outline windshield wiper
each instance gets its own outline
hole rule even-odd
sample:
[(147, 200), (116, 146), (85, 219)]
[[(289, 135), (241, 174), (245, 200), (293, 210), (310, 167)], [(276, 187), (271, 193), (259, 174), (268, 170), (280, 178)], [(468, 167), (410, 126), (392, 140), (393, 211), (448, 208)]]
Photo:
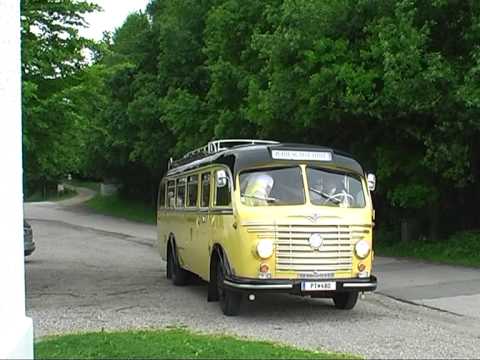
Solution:
[(328, 194), (318, 190), (311, 187), (309, 187), (309, 190), (312, 191), (317, 194), (321, 196), (326, 199), (326, 200), (331, 202), (337, 205), (338, 204), (340, 204), (340, 201), (336, 199), (333, 199), (332, 196), (328, 195)]

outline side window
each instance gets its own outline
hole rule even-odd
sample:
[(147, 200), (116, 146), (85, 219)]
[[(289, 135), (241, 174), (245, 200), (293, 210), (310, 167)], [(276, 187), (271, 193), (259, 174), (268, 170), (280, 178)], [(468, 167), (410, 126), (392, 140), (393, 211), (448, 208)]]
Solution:
[(215, 206), (231, 206), (230, 182), (227, 174), (225, 170), (217, 170), (215, 173), (215, 194), (216, 192), (215, 201)]
[(177, 186), (176, 191), (177, 189), (176, 200), (176, 206), (177, 208), (181, 208), (185, 207), (185, 202), (186, 182), (186, 178), (182, 178), (177, 180)]
[(194, 176), (189, 176), (187, 180), (187, 207), (197, 207), (198, 187), (198, 175), (192, 175)]
[(172, 179), (172, 181), (168, 181), (167, 186), (167, 207), (170, 208), (174, 208), (175, 204), (175, 183)]
[(210, 173), (203, 173), (201, 177), (201, 186), (202, 190), (201, 199), (201, 207), (209, 207), (210, 193)]
[(165, 206), (165, 189), (166, 191), (165, 181), (162, 181), (159, 188), (158, 201), (158, 208), (164, 208)]

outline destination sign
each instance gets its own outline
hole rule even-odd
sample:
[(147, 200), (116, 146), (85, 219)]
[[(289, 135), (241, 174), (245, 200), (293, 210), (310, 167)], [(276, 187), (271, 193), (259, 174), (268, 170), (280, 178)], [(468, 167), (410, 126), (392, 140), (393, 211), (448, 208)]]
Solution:
[(311, 161), (332, 161), (332, 153), (327, 151), (320, 151), (316, 152), (310, 151), (305, 151), (283, 150), (272, 150), (272, 158), (279, 160), (295, 160), (306, 161), (304, 160)]

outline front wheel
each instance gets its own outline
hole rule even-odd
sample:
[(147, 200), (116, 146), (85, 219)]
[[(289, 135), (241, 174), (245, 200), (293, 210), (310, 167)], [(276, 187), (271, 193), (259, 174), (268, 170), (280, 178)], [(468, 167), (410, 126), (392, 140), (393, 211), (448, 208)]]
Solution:
[(343, 310), (347, 310), (354, 309), (352, 308), (356, 305), (358, 298), (358, 292), (348, 292), (346, 293), (339, 293), (334, 295), (333, 300), (336, 308), (339, 309)]
[(230, 290), (225, 288), (224, 279), (225, 279), (224, 270), (222, 264), (219, 262), (217, 265), (217, 271), (216, 275), (217, 287), (218, 299), (223, 313), (227, 316), (234, 316), (238, 315), (240, 311), (241, 299), (241, 294)]

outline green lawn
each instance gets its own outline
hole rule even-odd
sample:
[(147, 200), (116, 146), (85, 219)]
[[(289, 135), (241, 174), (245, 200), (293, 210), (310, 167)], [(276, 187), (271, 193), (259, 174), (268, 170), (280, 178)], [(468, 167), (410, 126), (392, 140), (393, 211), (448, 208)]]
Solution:
[(389, 241), (377, 241), (375, 244), (375, 251), (377, 255), (403, 257), (408, 257), (449, 264), (480, 267), (480, 232), (464, 232), (456, 234), (448, 239), (441, 241), (434, 242), (430, 241), (414, 241), (406, 243)]
[(35, 344), (35, 359), (63, 359), (67, 358), (84, 359), (121, 359), (125, 358), (164, 359), (338, 359), (353, 358), (349, 355), (303, 350), (267, 342), (248, 341), (225, 336), (215, 336), (195, 334), (181, 329), (169, 329), (167, 330), (152, 331), (106, 332), (70, 335), (46, 338)]
[(109, 196), (102, 196), (98, 195), (86, 202), (86, 205), (97, 212), (107, 215), (150, 224), (156, 224), (156, 217), (155, 208), (152, 206), (142, 202), (124, 199), (117, 195)]

